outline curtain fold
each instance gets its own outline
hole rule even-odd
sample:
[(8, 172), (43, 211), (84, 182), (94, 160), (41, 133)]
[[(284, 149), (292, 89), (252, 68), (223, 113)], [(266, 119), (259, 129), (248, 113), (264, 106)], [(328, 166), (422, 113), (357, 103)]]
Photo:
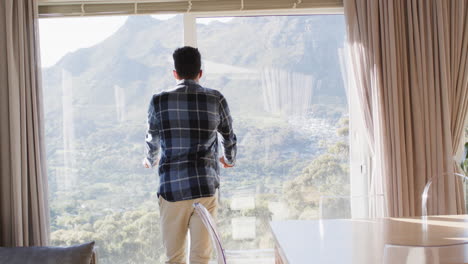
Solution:
[(48, 207), (46, 166), (44, 146), (42, 101), (37, 27), (38, 25), (38, 10), (36, 0), (2, 0), (0, 4), (0, 246), (38, 246), (47, 245), (49, 232), (49, 211)]
[(421, 215), (421, 195), (425, 184), (431, 178), (443, 175), (443, 184), (439, 184), (433, 189), (428, 209), (430, 214), (451, 214), (464, 213), (465, 207), (462, 186), (452, 174), (459, 168), (455, 158), (461, 142), (466, 118), (468, 111), (468, 46), (468, 1), (410, 0), (379, 1), (371, 0), (346, 0), (344, 4), (348, 36), (348, 47), (351, 53), (352, 69), (360, 105), (376, 163), (376, 169), (373, 175), (373, 189), (385, 191), (387, 215), (399, 217)]

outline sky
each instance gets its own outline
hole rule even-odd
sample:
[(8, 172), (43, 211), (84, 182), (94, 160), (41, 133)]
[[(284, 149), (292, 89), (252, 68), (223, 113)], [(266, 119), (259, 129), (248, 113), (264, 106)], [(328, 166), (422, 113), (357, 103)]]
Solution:
[[(127, 16), (107, 16), (103, 17), (84, 17), (62, 18), (48, 18), (39, 20), (40, 47), (41, 53), (41, 61), (42, 67), (48, 67), (52, 66), (68, 53), (83, 48), (92, 46), (102, 41), (113, 34), (125, 23)], [(197, 19), (197, 23), (208, 24), (214, 20), (225, 22), (232, 18), (204, 18)], [(159, 19), (169, 19), (176, 15), (153, 15), (152, 17)]]

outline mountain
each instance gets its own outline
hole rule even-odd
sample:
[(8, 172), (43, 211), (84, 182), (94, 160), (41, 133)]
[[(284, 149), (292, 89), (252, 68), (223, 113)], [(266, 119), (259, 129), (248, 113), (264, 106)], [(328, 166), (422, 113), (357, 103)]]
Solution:
[[(54, 66), (44, 70), (44, 88), (46, 96), (46, 105), (53, 107), (54, 103), (61, 103), (62, 87), (64, 83), (73, 87), (74, 96), (80, 105), (114, 104), (114, 87), (118, 86), (124, 88), (128, 105), (135, 101), (140, 102), (144, 97), (146, 102), (156, 87), (167, 87), (174, 83), (164, 75), (170, 76), (172, 67), (169, 62), (169, 56), (174, 48), (182, 43), (182, 25), (179, 18), (166, 21), (162, 21), (146, 16), (137, 16), (129, 18), (123, 26), (114, 34), (102, 42), (92, 47), (78, 50), (65, 56)], [(63, 81), (68, 78), (69, 82)]]
[[(312, 101), (318, 102), (331, 97), (333, 102), (346, 103), (337, 50), (343, 46), (345, 31), (343, 16), (324, 16), (260, 17), (236, 18), (227, 23), (215, 22), (208, 25), (198, 24), (198, 40), (204, 63), (206, 80), (210, 80), (210, 64), (213, 70), (231, 66), (261, 74), (261, 69), (270, 68), (279, 69), (283, 71), (312, 76), (314, 84)], [(182, 45), (183, 28), (181, 15), (168, 20), (160, 20), (147, 16), (130, 16), (124, 25), (114, 34), (102, 42), (92, 47), (78, 50), (65, 56), (54, 66), (44, 70), (44, 84), (46, 105), (49, 110), (60, 106), (63, 85), (73, 86), (74, 102), (78, 105), (109, 105), (115, 102), (114, 96), (116, 87), (122, 88), (127, 105), (146, 105), (151, 94), (172, 87), (174, 83), (171, 72), (173, 68), (171, 55), (174, 49)], [(232, 70), (227, 69), (223, 74), (224, 81), (212, 82), (216, 89), (225, 90), (226, 82), (230, 77)], [(230, 97), (239, 97), (253, 87), (237, 87), (235, 91), (227, 91)], [(245, 100), (234, 98), (240, 105)]]

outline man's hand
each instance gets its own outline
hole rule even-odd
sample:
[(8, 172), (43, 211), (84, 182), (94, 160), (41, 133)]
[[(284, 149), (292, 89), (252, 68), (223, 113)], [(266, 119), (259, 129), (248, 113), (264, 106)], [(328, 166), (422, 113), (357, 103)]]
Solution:
[(235, 166), (233, 165), (231, 165), (227, 164), (224, 158), (225, 157), (221, 157), (219, 160), (225, 169), (226, 168), (231, 168)]
[(159, 160), (155, 161), (155, 163), (151, 165), (150, 161), (146, 158), (144, 158), (142, 162), (143, 166), (146, 168), (150, 168), (157, 165), (159, 162)]

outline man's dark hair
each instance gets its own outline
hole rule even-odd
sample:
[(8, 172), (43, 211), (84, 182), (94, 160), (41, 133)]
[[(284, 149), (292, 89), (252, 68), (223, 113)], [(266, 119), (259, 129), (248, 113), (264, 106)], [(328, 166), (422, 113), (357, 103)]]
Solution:
[(173, 56), (175, 69), (180, 77), (184, 79), (195, 79), (198, 75), (201, 69), (201, 56), (197, 48), (190, 47), (186, 45), (185, 47), (179, 48), (174, 51)]

